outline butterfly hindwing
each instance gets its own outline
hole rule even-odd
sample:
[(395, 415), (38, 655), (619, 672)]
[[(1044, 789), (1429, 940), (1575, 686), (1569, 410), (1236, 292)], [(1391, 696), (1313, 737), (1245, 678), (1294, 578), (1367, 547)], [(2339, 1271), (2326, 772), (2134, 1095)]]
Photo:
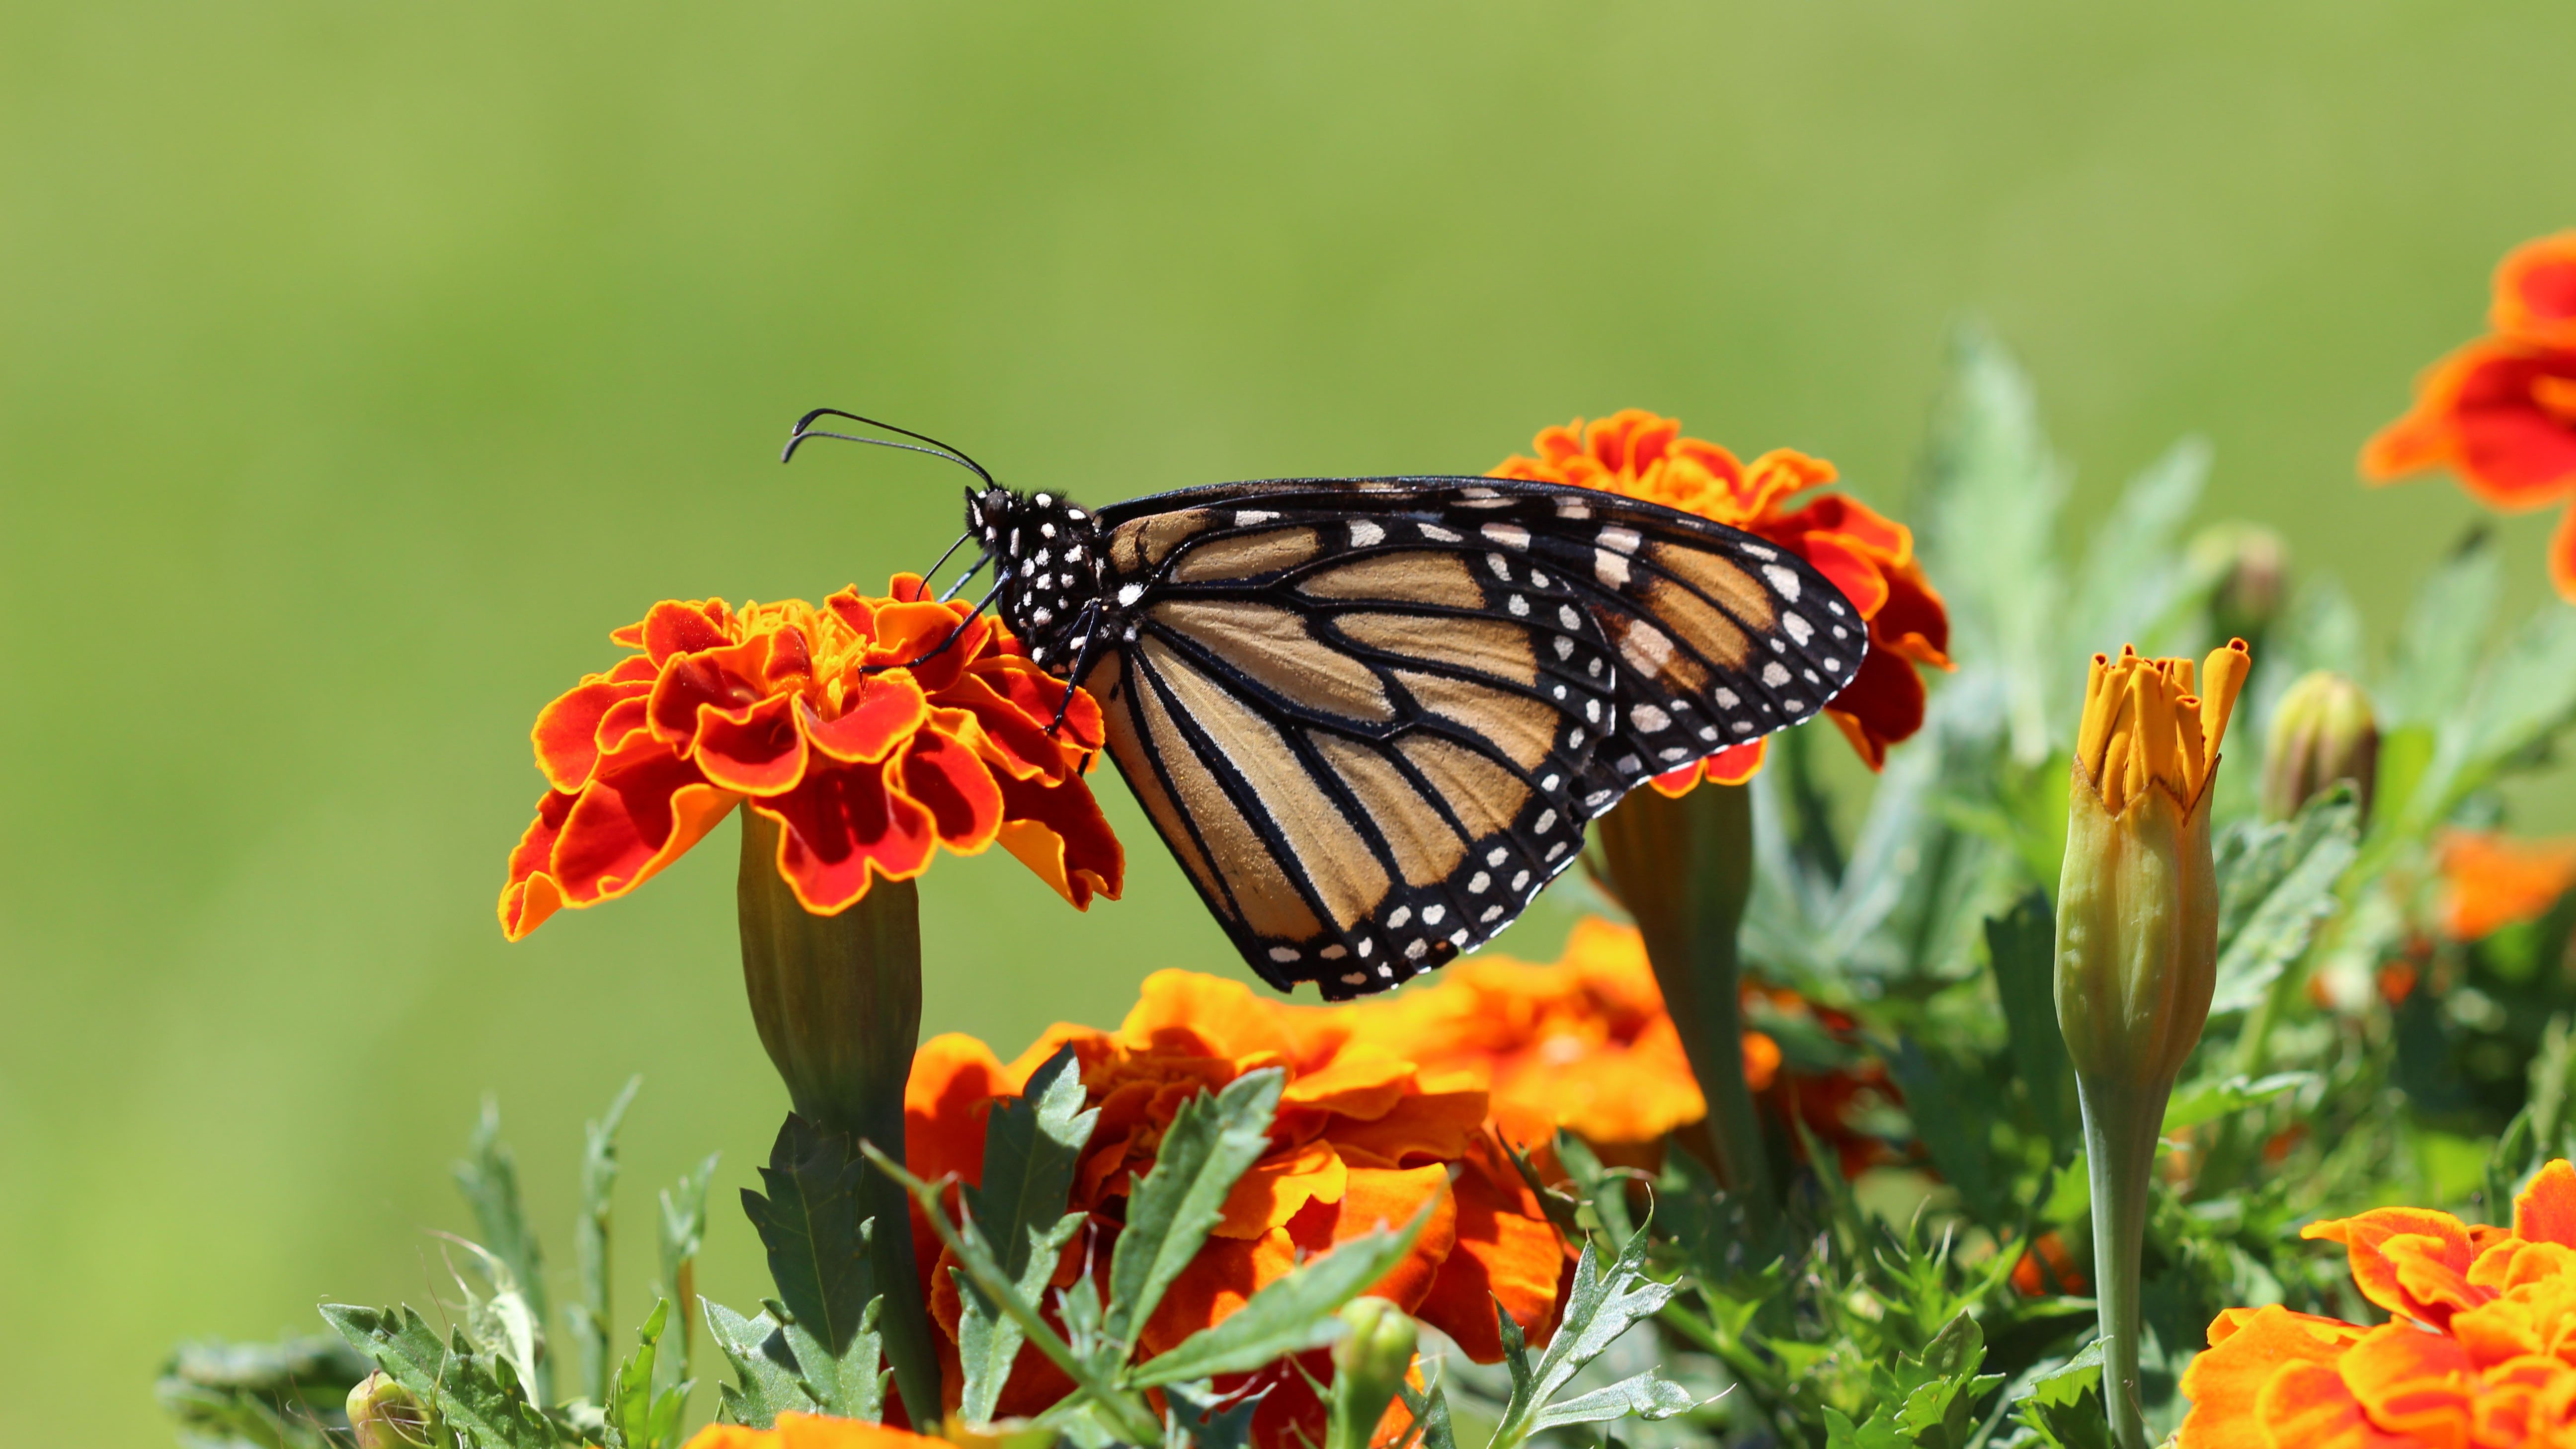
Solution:
[(1663, 508), (1593, 491), (1487, 479), (1385, 479), (1225, 484), (1104, 509), (1103, 633), (1084, 681), (1107, 710), (1110, 749), (1165, 839), (1248, 961), (1276, 986), (1314, 979), (1330, 999), (1384, 989), (1488, 940), (1581, 851), (1582, 827), (1644, 778), (1812, 715), (1859, 663), (1858, 628), (1839, 594), (1806, 564), (1749, 536)]

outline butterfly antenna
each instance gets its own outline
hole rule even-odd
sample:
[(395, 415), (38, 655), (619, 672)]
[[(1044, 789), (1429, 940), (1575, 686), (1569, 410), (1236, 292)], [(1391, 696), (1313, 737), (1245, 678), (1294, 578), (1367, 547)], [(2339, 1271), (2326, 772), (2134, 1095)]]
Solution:
[(972, 535), (961, 535), (939, 558), (929, 569), (920, 575), (921, 584), (926, 590), (928, 582), (953, 555), (971, 539)]
[[(958, 448), (931, 437), (895, 425), (834, 408), (816, 408), (799, 419), (781, 455), (782, 463), (791, 461), (800, 446), (810, 438), (823, 438), (911, 451), (945, 459), (973, 472), (989, 486), (999, 486), (989, 471)], [(824, 431), (813, 427), (817, 419), (835, 417), (915, 440), (910, 443), (852, 433)]]

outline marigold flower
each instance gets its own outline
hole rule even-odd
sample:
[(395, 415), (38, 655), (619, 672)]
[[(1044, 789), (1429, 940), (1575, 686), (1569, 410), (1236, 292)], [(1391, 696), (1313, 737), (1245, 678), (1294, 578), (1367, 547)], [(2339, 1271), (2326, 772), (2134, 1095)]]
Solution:
[(2010, 1275), (2013, 1286), (2022, 1296), (2034, 1298), (2056, 1294), (2083, 1294), (2088, 1289), (2088, 1281), (2079, 1270), (2075, 1258), (2058, 1232), (2050, 1230), (2041, 1233), (2017, 1259)]
[(998, 841), (1077, 907), (1120, 891), (1124, 856), (1080, 773), (1102, 738), (1097, 702), (1075, 690), (1060, 738), (1048, 734), (1065, 687), (1032, 664), (1003, 627), (979, 618), (936, 654), (967, 609), (926, 599), (917, 576), (896, 575), (886, 598), (842, 590), (818, 606), (796, 600), (731, 609), (723, 600), (665, 601), (610, 638), (635, 653), (560, 696), (542, 711), (532, 732), (538, 765), (551, 786), (512, 858), (498, 913), (509, 938), (521, 939), (560, 907), (582, 908), (627, 894), (689, 849), (741, 801), (782, 827), (777, 868), (807, 911), (829, 916), (863, 897), (872, 877), (907, 880), (925, 871), (938, 848), (975, 855)]
[[(1631, 408), (1601, 419), (1545, 429), (1534, 440), (1535, 457), (1513, 456), (1491, 471), (1497, 476), (1593, 487), (1655, 502), (1754, 533), (1801, 555), (1837, 585), (1869, 624), (1869, 654), (1853, 681), (1826, 710), (1872, 770), (1882, 767), (1887, 747), (1913, 735), (1922, 726), (1927, 696), (1915, 666), (1949, 669), (1947, 609), (1915, 560), (1910, 530), (1841, 493), (1818, 494), (1792, 510), (1792, 496), (1835, 482), (1833, 464), (1782, 448), (1746, 464), (1721, 445), (1681, 435), (1679, 421)], [(1659, 788), (1676, 795), (1702, 778), (1740, 784), (1759, 770), (1764, 747), (1759, 741), (1730, 749), (1656, 780)]]
[(2344, 1244), (2362, 1295), (2397, 1318), (2374, 1328), (2272, 1307), (2227, 1309), (2209, 1326), (2209, 1349), (2194, 1359), (2180, 1385), (2193, 1406), (2180, 1431), (2180, 1449), (2268, 1449), (2284, 1443), (2496, 1449), (2576, 1440), (2576, 1369), (2562, 1354), (2576, 1335), (2576, 1171), (2563, 1158), (2547, 1165), (2517, 1200), (2511, 1229), (2467, 1225), (2446, 1213), (2398, 1206), (2309, 1225), (2303, 1235)]
[[(1577, 924), (1558, 963), (1544, 966), (1488, 955), (1456, 963), (1433, 985), (1339, 1008), (1351, 1041), (1406, 1055), (1427, 1070), (1468, 1072), (1490, 1091), (1493, 1117), (1507, 1137), (1520, 1145), (1546, 1141), (1559, 1126), (1612, 1151), (1654, 1143), (1675, 1128), (1702, 1120), (1707, 1110), (1636, 930), (1595, 918)], [(1778, 1047), (1760, 1033), (1746, 1032), (1747, 1077), (1767, 1088), (1779, 1065)]]
[(922, 1436), (902, 1429), (862, 1421), (789, 1412), (779, 1414), (773, 1429), (762, 1430), (736, 1424), (710, 1424), (689, 1440), (684, 1449), (950, 1449), (946, 1440)]
[[(2470, 494), (2500, 512), (2521, 512), (2576, 502), (2576, 231), (2527, 243), (2507, 257), (2496, 273), (2491, 320), (2497, 331), (2448, 355), (2419, 378), (2412, 409), (2370, 439), (2361, 455), (2361, 472), (2372, 482), (2385, 482), (2441, 466), (2451, 470)], [(2561, 596), (2576, 602), (2576, 507), (2563, 513), (2550, 545), (2550, 575)]]
[(2518, 840), (2498, 832), (2445, 830), (2438, 839), (2437, 858), (2442, 881), (2441, 908), (2446, 932), (2455, 940), (2475, 941), (2505, 926), (2538, 919), (2576, 884), (2576, 840)]
[[(1071, 1206), (1092, 1216), (1066, 1248), (1053, 1282), (1062, 1289), (1110, 1257), (1133, 1178), (1147, 1172), (1180, 1103), (1249, 1071), (1276, 1066), (1288, 1074), (1268, 1153), (1237, 1184), (1212, 1235), (1138, 1335), (1147, 1357), (1228, 1316), (1307, 1254), (1437, 1204), (1407, 1260), (1369, 1291), (1443, 1331), (1480, 1362), (1500, 1358), (1497, 1298), (1536, 1344), (1551, 1335), (1572, 1256), (1486, 1125), (1487, 1095), (1471, 1076), (1429, 1069), (1376, 1043), (1356, 1040), (1340, 1010), (1289, 1007), (1222, 979), (1167, 969), (1147, 977), (1138, 1003), (1115, 1033), (1059, 1024), (1007, 1066), (979, 1041), (950, 1033), (922, 1044), (907, 1091), (907, 1166), (918, 1175), (979, 1180), (984, 1124), (994, 1099), (1019, 1093), (1035, 1070), (1070, 1043), (1098, 1122), (1075, 1175)], [(1262, 1445), (1324, 1440), (1324, 1408), (1303, 1379), (1330, 1382), (1331, 1354), (1321, 1350), (1228, 1387), (1271, 1386), (1254, 1423)], [(1021, 1353), (999, 1407), (1005, 1416), (1040, 1413), (1072, 1388), (1059, 1370), (1032, 1349)], [(926, 1222), (914, 1224), (934, 1316), (953, 1340), (960, 1312), (956, 1286)], [(952, 1358), (948, 1391), (952, 1407), (963, 1388)]]

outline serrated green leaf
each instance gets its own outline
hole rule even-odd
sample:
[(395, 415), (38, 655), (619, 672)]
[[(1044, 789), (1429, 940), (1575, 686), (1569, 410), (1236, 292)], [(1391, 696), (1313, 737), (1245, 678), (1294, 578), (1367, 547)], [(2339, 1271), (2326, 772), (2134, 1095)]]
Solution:
[(179, 1346), (164, 1365), (154, 1387), (156, 1398), (178, 1426), (181, 1442), (190, 1449), (331, 1449), (345, 1438), (344, 1404), (350, 1389), (374, 1370), (374, 1363), (335, 1335), (316, 1335), (272, 1343), (192, 1343)]
[(602, 1404), (604, 1424), (610, 1438), (609, 1449), (661, 1449), (652, 1432), (655, 1367), (661, 1340), (669, 1319), (669, 1300), (660, 1298), (639, 1331), (637, 1346), (614, 1373), (610, 1395)]
[(1545, 1407), (1531, 1421), (1534, 1433), (1569, 1424), (1595, 1423), (1633, 1417), (1651, 1421), (1674, 1417), (1696, 1406), (1696, 1401), (1687, 1389), (1661, 1377), (1656, 1370), (1649, 1370), (1613, 1384)]
[(1643, 1273), (1651, 1231), (1642, 1226), (1605, 1270), (1595, 1247), (1588, 1243), (1582, 1248), (1563, 1319), (1545, 1351), (1525, 1377), (1515, 1368), (1513, 1390), (1493, 1439), (1493, 1449), (1512, 1449), (1536, 1431), (1536, 1421), (1552, 1397), (1580, 1370), (1638, 1321), (1659, 1311), (1675, 1293), (1677, 1286), (1656, 1281)]
[[(506, 1265), (540, 1330), (551, 1318), (539, 1240), (526, 1224), (512, 1151), (500, 1141), (500, 1114), (496, 1098), (487, 1095), (469, 1144), (469, 1156), (453, 1164), (453, 1175), (475, 1218), (477, 1241)], [(549, 1399), (550, 1365), (540, 1356), (532, 1386), (539, 1399)]]
[(624, 1116), (641, 1087), (641, 1076), (631, 1077), (600, 1119), (585, 1124), (585, 1149), (581, 1174), (582, 1210), (575, 1224), (575, 1256), (579, 1297), (567, 1309), (583, 1392), (594, 1402), (607, 1402), (614, 1365), (611, 1349), (611, 1236), (614, 1190), (619, 1171), (616, 1140)]
[(414, 1310), (325, 1304), (320, 1313), (349, 1343), (427, 1406), (443, 1424), (469, 1437), (478, 1449), (547, 1449), (563, 1440), (552, 1421), (532, 1403), (503, 1360), (473, 1353), (461, 1336), (443, 1343)]
[(2063, 1366), (2035, 1379), (2014, 1399), (2015, 1416), (2051, 1449), (2113, 1449), (2102, 1391), (2103, 1345), (2098, 1338)]
[(861, 1312), (858, 1330), (837, 1353), (778, 1305), (772, 1305), (772, 1317), (781, 1320), (780, 1335), (799, 1369), (799, 1386), (827, 1415), (875, 1422), (882, 1418), (884, 1389), (890, 1373), (884, 1366), (879, 1322), (883, 1306), (882, 1298), (871, 1298)]
[(1272, 1068), (1243, 1074), (1214, 1095), (1198, 1095), (1182, 1103), (1165, 1135), (1152, 1168), (1131, 1190), (1127, 1221), (1113, 1252), (1109, 1281), (1110, 1297), (1102, 1332), (1121, 1343), (1130, 1342), (1137, 1327), (1149, 1320), (1172, 1281), (1187, 1267), (1218, 1220), (1233, 1185), (1268, 1149), (1268, 1131), (1285, 1082), (1284, 1070)]
[(721, 1154), (712, 1154), (659, 1195), (661, 1294), (683, 1307), (678, 1320), (678, 1351), (659, 1356), (661, 1381), (667, 1386), (688, 1377), (693, 1367), (696, 1334), (695, 1321), (684, 1306), (696, 1301), (694, 1263), (703, 1245), (708, 1191)]
[(1188, 1432), (1190, 1449), (1250, 1449), (1252, 1421), (1262, 1402), (1258, 1397), (1231, 1403), (1215, 1393), (1211, 1383), (1167, 1385), (1164, 1391), (1181, 1426)]
[(2202, 1080), (2177, 1089), (2170, 1098), (2159, 1131), (2168, 1136), (2315, 1084), (2321, 1079), (2313, 1072), (2291, 1071), (2250, 1079), (2240, 1075), (2221, 1080)]
[[(2358, 812), (2347, 787), (2339, 787), (2305, 807), (2277, 836), (2249, 843), (2235, 874), (2257, 881), (2280, 869), (2276, 880), (2248, 910), (2243, 906), (2253, 889), (2232, 890), (2227, 876), (2222, 876), (2221, 947), (2211, 1008), (2212, 1015), (2254, 1009), (2288, 966), (2305, 952), (2319, 925), (2338, 909), (2337, 887), (2358, 855)], [(2239, 909), (2241, 924), (2229, 931), (2230, 906)]]
[(1425, 1393), (1414, 1390), (1410, 1385), (1399, 1385), (1398, 1395), (1415, 1417), (1420, 1433), (1420, 1449), (1457, 1449), (1444, 1386), (1434, 1382)]
[(1148, 1387), (1252, 1370), (1291, 1354), (1325, 1346), (1339, 1337), (1345, 1326), (1334, 1315), (1344, 1304), (1387, 1275), (1404, 1259), (1438, 1203), (1427, 1201), (1410, 1222), (1399, 1229), (1379, 1228), (1346, 1240), (1259, 1289), (1234, 1313), (1133, 1370), (1126, 1378), (1131, 1387)]
[(858, 1332), (865, 1307), (875, 1295), (868, 1220), (861, 1217), (858, 1187), (865, 1169), (847, 1137), (790, 1114), (783, 1124), (768, 1165), (759, 1170), (767, 1195), (744, 1188), (742, 1203), (764, 1245), (772, 1278), (789, 1315), (838, 1359)]
[[(993, 1251), (997, 1267), (1029, 1302), (1039, 1301), (1060, 1252), (1084, 1218), (1066, 1211), (1073, 1176), (1098, 1114), (1082, 1109), (1085, 1094), (1073, 1048), (1068, 1043), (1036, 1071), (1022, 1095), (997, 1102), (988, 1118), (981, 1182), (960, 1191), (964, 1208)], [(981, 1423), (992, 1417), (1023, 1339), (1016, 1323), (968, 1280), (960, 1279), (963, 1292), (957, 1338), (965, 1379), (961, 1409), (969, 1423)]]
[(787, 1346), (778, 1320), (766, 1314), (749, 1320), (723, 1306), (701, 1298), (700, 1302), (711, 1337), (736, 1374), (737, 1383), (718, 1386), (725, 1419), (759, 1429), (770, 1429), (778, 1412), (816, 1413), (820, 1407), (802, 1385), (800, 1367)]

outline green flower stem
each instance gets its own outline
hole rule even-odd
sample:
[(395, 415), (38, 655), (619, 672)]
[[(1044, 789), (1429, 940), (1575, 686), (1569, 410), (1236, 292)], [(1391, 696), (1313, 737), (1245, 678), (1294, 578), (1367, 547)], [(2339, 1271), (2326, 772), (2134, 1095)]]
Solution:
[(2117, 1449), (2150, 1449), (2143, 1414), (2139, 1364), (2142, 1323), (2139, 1294), (2142, 1251), (2158, 1133), (2172, 1084), (2132, 1084), (2079, 1074), (2078, 1085), (2090, 1182), (2099, 1334), (2105, 1343), (2104, 1397)]
[[(777, 871), (778, 824), (745, 807), (738, 887), (739, 923), (746, 988), (761, 1041), (787, 1086), (794, 1112), (816, 1125), (875, 1145), (894, 1161), (904, 1155), (904, 1090), (921, 1025), (921, 960), (917, 890), (912, 882), (877, 879), (858, 902), (835, 916), (807, 912)], [(874, 1220), (872, 1279), (884, 1299), (881, 1335), (905, 1405), (917, 1428), (937, 1426), (942, 1404), (939, 1363), (915, 1264), (906, 1193), (883, 1173), (870, 1171), (860, 1181), (860, 1211)]]
[(1707, 1126), (1720, 1175), (1758, 1234), (1767, 1238), (1778, 1212), (1766, 1140), (1743, 1070), (1738, 933), (1752, 885), (1754, 849), (1751, 791), (1704, 781), (1686, 795), (1670, 798), (1649, 787), (1633, 790), (1595, 825), (1610, 888), (1637, 922), (1666, 1004), (1708, 1106)]

